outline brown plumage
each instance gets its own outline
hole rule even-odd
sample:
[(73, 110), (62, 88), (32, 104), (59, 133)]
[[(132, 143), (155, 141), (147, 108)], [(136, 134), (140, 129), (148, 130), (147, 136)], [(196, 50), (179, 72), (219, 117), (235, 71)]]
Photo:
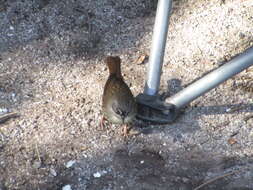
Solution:
[[(119, 57), (115, 56), (117, 57), (108, 56), (105, 61), (109, 69), (109, 77), (105, 85), (104, 90), (102, 102), (102, 111), (104, 115), (105, 119), (106, 119), (111, 122), (117, 124), (128, 124), (132, 122), (135, 117), (137, 113), (137, 108), (135, 100), (132, 93), (126, 83), (125, 83), (121, 74), (121, 70), (120, 65), (121, 61)], [(125, 127), (124, 129), (124, 133), (126, 131)], [(103, 118), (102, 120), (102, 126), (103, 124)]]

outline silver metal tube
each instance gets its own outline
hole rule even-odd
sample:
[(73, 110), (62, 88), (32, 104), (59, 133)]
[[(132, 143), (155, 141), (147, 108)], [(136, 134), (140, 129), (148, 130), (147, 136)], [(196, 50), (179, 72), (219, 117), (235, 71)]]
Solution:
[(158, 2), (155, 21), (154, 29), (153, 33), (152, 44), (151, 48), (149, 61), (148, 65), (148, 69), (147, 80), (145, 85), (144, 94), (151, 95), (156, 95), (158, 91), (160, 84), (160, 79), (163, 60), (164, 56), (164, 52), (165, 48), (168, 29), (169, 21), (169, 17), (172, 5), (172, 0), (159, 0)]
[(170, 98), (168, 100), (169, 103), (173, 104), (178, 108), (182, 108), (193, 100), (214, 88), (226, 80), (242, 71), (247, 68), (253, 65), (253, 47), (251, 47), (243, 53), (217, 69), (206, 75), (192, 84), (187, 87)]

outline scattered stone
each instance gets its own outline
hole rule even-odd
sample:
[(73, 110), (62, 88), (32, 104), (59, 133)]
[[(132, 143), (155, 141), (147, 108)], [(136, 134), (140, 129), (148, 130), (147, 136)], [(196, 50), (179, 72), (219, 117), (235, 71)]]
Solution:
[(190, 180), (188, 178), (184, 177), (183, 176), (182, 180), (184, 183), (188, 183)]
[(71, 186), (70, 185), (66, 185), (62, 187), (62, 190), (72, 190)]
[(50, 174), (55, 177), (57, 176), (57, 172), (54, 170), (56, 169), (50, 168)]
[(67, 167), (65, 168), (69, 168), (73, 166), (76, 162), (75, 160), (69, 160), (71, 161), (67, 162), (65, 166)]
[(100, 171), (102, 172), (97, 172), (93, 174), (93, 177), (98, 178), (99, 178), (103, 175), (107, 174), (108, 172), (105, 170)]
[(101, 177), (101, 173), (97, 172), (92, 175), (96, 178), (100, 178)]
[(33, 164), (33, 168), (38, 169), (41, 167), (41, 162), (39, 161), (35, 161)]
[(8, 112), (8, 109), (6, 108), (0, 108), (0, 114), (3, 114)]

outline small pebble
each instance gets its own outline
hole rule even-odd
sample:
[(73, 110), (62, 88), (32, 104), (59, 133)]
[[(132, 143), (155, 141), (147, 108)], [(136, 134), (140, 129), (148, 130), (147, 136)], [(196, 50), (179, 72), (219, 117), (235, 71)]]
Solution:
[(39, 161), (35, 161), (33, 164), (33, 166), (35, 169), (39, 169), (41, 166), (41, 162)]
[(188, 183), (189, 181), (189, 179), (185, 177), (182, 178), (182, 179), (184, 183)]
[(243, 33), (239, 33), (240, 40), (241, 39), (242, 39), (246, 37), (247, 36)]
[(8, 112), (8, 109), (6, 108), (0, 108), (0, 114), (3, 114)]
[(62, 190), (72, 190), (71, 186), (70, 185), (66, 185), (62, 187)]
[(69, 168), (73, 166), (76, 162), (75, 160), (69, 160), (71, 161), (67, 162), (66, 166), (65, 164), (66, 168)]
[(57, 176), (57, 172), (52, 168), (50, 168), (50, 174), (55, 177)]
[(96, 178), (100, 178), (101, 176), (102, 175), (98, 172), (97, 172), (92, 175)]
[(17, 101), (16, 96), (15, 92), (14, 94), (13, 92), (11, 95), (12, 100), (15, 102)]
[(227, 112), (231, 112), (231, 108), (227, 108), (226, 111)]

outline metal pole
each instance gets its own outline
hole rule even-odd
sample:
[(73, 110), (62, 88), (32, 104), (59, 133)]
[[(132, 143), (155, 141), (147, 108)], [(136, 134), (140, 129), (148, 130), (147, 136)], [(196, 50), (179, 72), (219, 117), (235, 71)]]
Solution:
[(164, 56), (164, 52), (166, 43), (167, 34), (169, 22), (169, 17), (172, 5), (172, 0), (159, 0), (158, 2), (156, 16), (153, 34), (151, 51), (150, 52), (150, 56), (148, 65), (148, 69), (147, 80), (145, 84), (144, 94), (151, 95), (156, 95), (158, 91), (158, 89), (160, 85), (160, 79), (163, 60)]
[(192, 84), (187, 87), (170, 98), (169, 98), (168, 102), (175, 105), (177, 108), (181, 108), (200, 96), (214, 88), (226, 80), (242, 71), (247, 68), (253, 65), (253, 47), (251, 47), (243, 53), (217, 69), (208, 74)]

